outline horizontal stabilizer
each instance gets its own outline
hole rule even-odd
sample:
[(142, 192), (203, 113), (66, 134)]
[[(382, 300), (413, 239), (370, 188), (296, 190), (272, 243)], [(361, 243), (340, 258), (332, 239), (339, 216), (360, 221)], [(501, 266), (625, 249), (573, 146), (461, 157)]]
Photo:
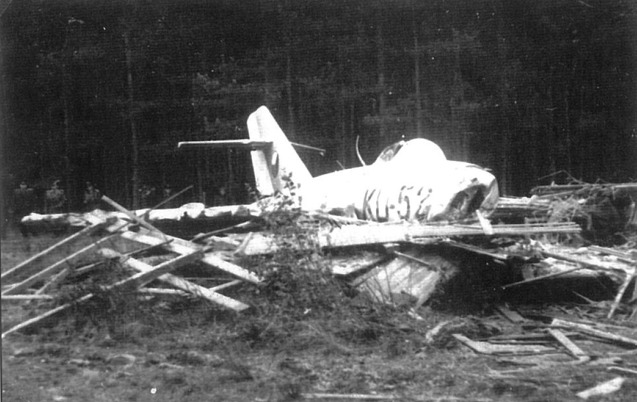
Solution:
[(253, 140), (246, 139), (242, 140), (221, 140), (199, 141), (183, 141), (178, 143), (178, 148), (234, 148), (254, 150), (262, 150), (272, 146), (272, 141)]

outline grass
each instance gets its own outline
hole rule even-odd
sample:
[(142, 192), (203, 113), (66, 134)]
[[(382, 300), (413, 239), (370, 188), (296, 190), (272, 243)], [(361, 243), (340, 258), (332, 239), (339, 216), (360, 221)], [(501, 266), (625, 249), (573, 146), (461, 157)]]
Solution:
[[(265, 288), (243, 285), (229, 291), (254, 308), (240, 315), (220, 310), (201, 300), (162, 296), (147, 300), (126, 297), (89, 305), (32, 332), (12, 335), (2, 342), (2, 401), (172, 401), (280, 401), (303, 400), (318, 394), (355, 394), (392, 396), (394, 400), (419, 401), (439, 400), (552, 401), (578, 401), (575, 393), (617, 376), (607, 370), (607, 365), (562, 365), (541, 369), (513, 364), (505, 359), (475, 354), (445, 334), (432, 343), (426, 341), (427, 332), (440, 323), (449, 320), (454, 330), (475, 339), (498, 333), (521, 332), (521, 328), (504, 320), (482, 303), (472, 307), (465, 290), (455, 289), (462, 297), (449, 292), (437, 302), (419, 309), (420, 320), (415, 319), (408, 309), (377, 305), (360, 296), (355, 297), (322, 270), (319, 256), (312, 253), (300, 255), (288, 251), (274, 257), (251, 260), (254, 267), (267, 277)], [(15, 237), (2, 242), (2, 270), (7, 269), (60, 239), (43, 237), (23, 240)], [(2, 303), (2, 323), (18, 322), (35, 311), (35, 304)], [(637, 381), (629, 379), (619, 392), (603, 397), (604, 401), (633, 401), (637, 396)], [(561, 311), (580, 314), (583, 307), (562, 306)], [(624, 365), (637, 365), (636, 358), (624, 357)], [(69, 251), (60, 251), (59, 258)]]

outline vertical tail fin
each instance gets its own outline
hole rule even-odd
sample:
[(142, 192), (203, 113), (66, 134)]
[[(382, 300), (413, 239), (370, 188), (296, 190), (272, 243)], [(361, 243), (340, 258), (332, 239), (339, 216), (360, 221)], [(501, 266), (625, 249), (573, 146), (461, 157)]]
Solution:
[(251, 152), (253, 167), (257, 189), (261, 195), (271, 195), (285, 187), (286, 180), (291, 180), (294, 184), (302, 185), (313, 178), (302, 161), (266, 106), (262, 106), (249, 116), (247, 123), (250, 139), (254, 141), (268, 141), (272, 145)]

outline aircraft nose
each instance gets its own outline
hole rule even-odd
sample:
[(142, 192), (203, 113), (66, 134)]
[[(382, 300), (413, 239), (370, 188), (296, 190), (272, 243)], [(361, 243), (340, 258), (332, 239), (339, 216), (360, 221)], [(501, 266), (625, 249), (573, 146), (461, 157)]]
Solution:
[(438, 194), (437, 201), (432, 202), (432, 208), (429, 213), (429, 220), (433, 221), (438, 220), (454, 220), (472, 217), (476, 210), (480, 210), (484, 216), (488, 216), (495, 209), (499, 195), (498, 187), (496, 179), (488, 172), (481, 169), (472, 169), (468, 170), (466, 169), (456, 170), (456, 174), (452, 174), (446, 177), (443, 184), (439, 187), (441, 191)]

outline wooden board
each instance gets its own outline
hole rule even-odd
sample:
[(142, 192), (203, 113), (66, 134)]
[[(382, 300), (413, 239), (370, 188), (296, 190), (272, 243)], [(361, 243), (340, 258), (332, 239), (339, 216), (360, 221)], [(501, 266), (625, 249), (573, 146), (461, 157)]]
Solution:
[(410, 258), (399, 256), (388, 262), (379, 266), (352, 283), (358, 285), (360, 290), (370, 295), (374, 300), (384, 303), (397, 305), (413, 303), (417, 306), (421, 305), (429, 299), (444, 276), (451, 276), (457, 272), (457, 268), (449, 261), (439, 256), (416, 248), (403, 253), (409, 256), (424, 261), (427, 265), (417, 262)]
[(339, 256), (333, 256), (329, 259), (330, 263), (330, 267), (332, 274), (342, 276), (347, 276), (370, 268), (378, 264), (388, 258), (388, 256), (378, 252), (372, 252), (363, 251), (359, 252), (354, 252)]
[(44, 260), (54, 252), (75, 243), (81, 239), (86, 238), (101, 229), (113, 223), (113, 219), (94, 224), (85, 228), (78, 232), (58, 242), (52, 246), (33, 256), (3, 273), (0, 277), (4, 285), (8, 281), (20, 275), (23, 275), (37, 270), (45, 263)]
[(3, 291), (1, 295), (19, 294), (30, 287), (32, 285), (40, 281), (45, 280), (51, 276), (61, 271), (66, 267), (75, 265), (80, 259), (85, 258), (86, 255), (96, 250), (106, 242), (112, 238), (110, 237), (105, 237), (76, 252), (69, 256), (38, 272), (26, 279)]
[[(363, 225), (350, 225), (334, 228), (320, 230), (315, 237), (314, 246), (322, 248), (330, 248), (389, 243), (416, 243), (419, 239), (452, 237), (459, 236), (485, 236), (483, 228), (478, 225), (467, 226), (455, 225), (428, 225), (404, 223), (398, 223), (380, 224), (371, 223)], [(578, 225), (570, 223), (563, 224), (521, 225), (492, 225), (493, 235), (526, 235), (542, 233), (577, 233), (581, 231)], [(271, 234), (258, 233), (254, 232), (247, 236), (237, 251), (239, 255), (251, 255), (272, 254), (280, 248), (281, 239)], [(305, 244), (298, 247), (307, 247)]]
[[(170, 274), (164, 274), (156, 278), (159, 280), (169, 284), (175, 287), (195, 295), (204, 298), (217, 304), (235, 311), (242, 311), (250, 307), (241, 302), (218, 293), (213, 290), (198, 285), (177, 276)], [(133, 269), (143, 273), (152, 271), (153, 267), (133, 258), (126, 258), (122, 260), (125, 265)], [(122, 258), (122, 255), (110, 249), (103, 249), (99, 252), (105, 256), (111, 258)]]
[[(192, 242), (168, 235), (154, 233), (140, 228), (139, 232), (123, 231), (120, 236), (127, 239), (148, 245), (155, 245), (163, 243), (170, 239), (171, 241), (163, 246), (169, 250), (181, 254), (186, 254), (203, 247)], [(235, 264), (225, 261), (220, 258), (215, 256), (208, 252), (202, 257), (200, 261), (208, 265), (231, 274), (236, 277), (248, 282), (259, 284), (261, 281), (259, 277), (253, 273)]]

